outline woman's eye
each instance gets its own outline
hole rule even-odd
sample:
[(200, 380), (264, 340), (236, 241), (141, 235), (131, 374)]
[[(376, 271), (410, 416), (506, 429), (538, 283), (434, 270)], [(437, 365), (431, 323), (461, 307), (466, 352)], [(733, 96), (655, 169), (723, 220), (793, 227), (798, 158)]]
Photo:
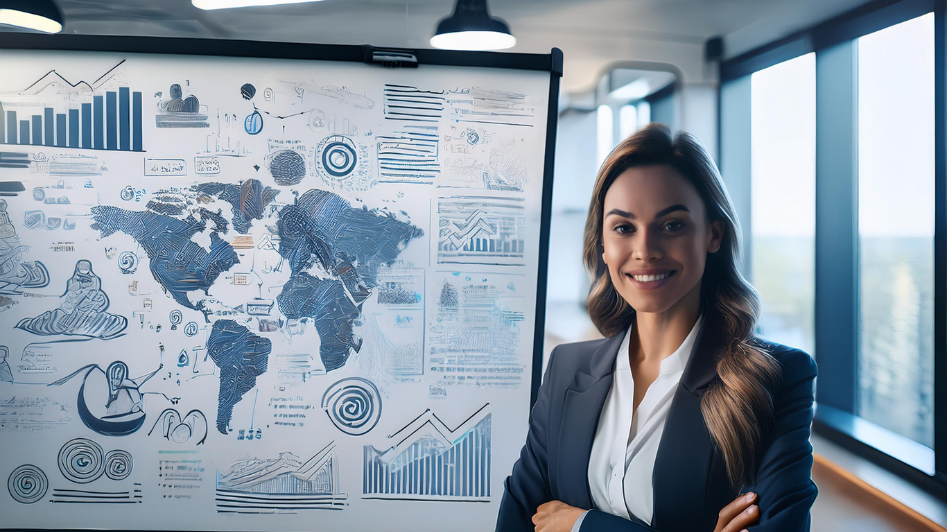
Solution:
[(673, 231), (677, 230), (683, 227), (683, 226), (684, 225), (679, 222), (673, 221), (666, 224), (665, 223), (665, 227), (671, 226), (675, 226), (677, 227), (673, 227), (669, 230)]
[(614, 227), (614, 231), (619, 232), (617, 233), (623, 234), (627, 232), (631, 227), (631, 226), (627, 224), (624, 224)]

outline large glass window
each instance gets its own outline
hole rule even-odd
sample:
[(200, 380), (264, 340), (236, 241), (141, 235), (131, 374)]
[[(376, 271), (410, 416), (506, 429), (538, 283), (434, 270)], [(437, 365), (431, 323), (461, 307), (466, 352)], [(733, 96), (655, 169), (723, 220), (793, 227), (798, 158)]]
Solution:
[(933, 249), (934, 220), (934, 15), (929, 14), (857, 39), (858, 71), (858, 213), (859, 295), (858, 416), (928, 446), (933, 446)]
[(614, 133), (614, 111), (610, 106), (603, 104), (597, 108), (597, 167), (601, 165), (615, 146)]
[(765, 339), (801, 349), (814, 356), (815, 136), (816, 113), (815, 102), (815, 55), (808, 54), (754, 73), (751, 79), (751, 226), (750, 256), (751, 282), (763, 297), (763, 311), (760, 325)]

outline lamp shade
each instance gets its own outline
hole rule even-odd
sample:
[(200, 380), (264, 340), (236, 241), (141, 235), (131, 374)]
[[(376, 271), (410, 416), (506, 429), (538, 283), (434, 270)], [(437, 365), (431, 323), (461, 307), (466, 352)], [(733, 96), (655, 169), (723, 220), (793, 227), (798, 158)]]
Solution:
[(0, 26), (4, 25), (35, 30), (48, 33), (57, 33), (62, 31), (64, 20), (62, 12), (57, 5), (54, 0), (0, 0)]
[(431, 40), (431, 45), (438, 48), (461, 50), (493, 50), (509, 48), (515, 45), (516, 39), (511, 33), (507, 24), (499, 18), (491, 17), (488, 11), (486, 0), (458, 0), (452, 15), (440, 21), (435, 34)]

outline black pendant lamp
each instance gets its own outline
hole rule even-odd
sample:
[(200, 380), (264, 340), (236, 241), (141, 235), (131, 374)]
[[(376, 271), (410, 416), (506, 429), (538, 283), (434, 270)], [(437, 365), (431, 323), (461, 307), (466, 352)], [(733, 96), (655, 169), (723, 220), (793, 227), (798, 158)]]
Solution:
[(490, 16), (487, 6), (487, 0), (457, 0), (453, 15), (440, 21), (435, 35), (431, 39), (431, 45), (437, 48), (460, 50), (495, 50), (509, 48), (515, 45), (516, 39), (510, 32), (508, 25), (501, 19)]
[(5, 26), (3, 25), (35, 30), (47, 33), (57, 33), (62, 31), (64, 19), (61, 11), (54, 0), (0, 0), (0, 27)]

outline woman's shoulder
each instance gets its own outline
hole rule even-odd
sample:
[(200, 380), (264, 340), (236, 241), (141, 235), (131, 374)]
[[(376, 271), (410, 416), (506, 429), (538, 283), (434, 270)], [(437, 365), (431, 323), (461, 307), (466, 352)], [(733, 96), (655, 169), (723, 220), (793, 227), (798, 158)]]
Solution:
[(605, 342), (609, 339), (601, 338), (599, 339), (559, 344), (553, 349), (548, 362), (551, 368), (555, 367), (556, 370), (571, 373), (583, 368), (587, 369), (593, 353)]
[(813, 357), (804, 350), (764, 339), (758, 336), (753, 336), (748, 343), (768, 353), (780, 364), (783, 382), (816, 377), (818, 372), (818, 367)]

